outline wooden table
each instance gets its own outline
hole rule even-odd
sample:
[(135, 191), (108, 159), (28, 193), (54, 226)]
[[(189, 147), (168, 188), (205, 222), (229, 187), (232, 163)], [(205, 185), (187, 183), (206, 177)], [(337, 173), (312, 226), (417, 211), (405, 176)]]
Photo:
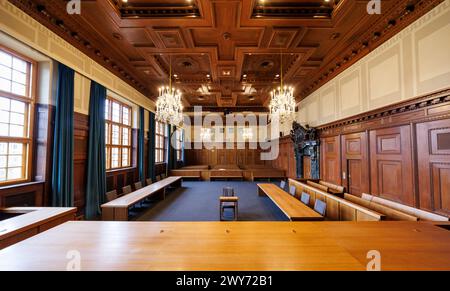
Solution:
[(323, 220), (323, 216), (316, 212), (312, 209), (291, 195), (280, 188), (276, 185), (272, 184), (258, 184), (258, 194), (261, 196), (268, 196), (280, 209), (291, 221), (300, 221), (319, 220)]
[(381, 254), (381, 270), (450, 270), (450, 232), (430, 223), (412, 222), (125, 222), (75, 221), (68, 222), (0, 251), (0, 270), (66, 270), (66, 266), (69, 261), (66, 257), (68, 251), (79, 251), (82, 270), (263, 270), (365, 270), (368, 262), (367, 253), (371, 250), (378, 250)]
[(13, 207), (11, 208), (0, 208), (0, 211), (6, 214), (20, 214), (20, 215), (1, 221), (0, 222), (0, 249), (1, 249), (44, 231), (67, 221), (75, 219), (77, 208), (73, 207), (68, 208), (50, 207)]
[(157, 194), (159, 194), (163, 200), (165, 197), (165, 189), (170, 186), (181, 187), (182, 177), (176, 176), (172, 176), (159, 181), (116, 199), (102, 205), (102, 219), (105, 220), (128, 221), (128, 209), (132, 206), (142, 201), (148, 197)]

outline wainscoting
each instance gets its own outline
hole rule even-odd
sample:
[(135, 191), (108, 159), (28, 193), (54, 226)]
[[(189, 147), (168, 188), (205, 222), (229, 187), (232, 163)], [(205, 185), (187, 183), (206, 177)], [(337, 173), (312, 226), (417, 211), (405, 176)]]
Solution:
[(450, 90), (445, 90), (440, 92), (410, 101), (400, 103), (343, 120), (325, 125), (318, 128), (321, 139), (321, 179), (344, 186), (349, 193), (357, 195), (367, 193), (407, 205), (442, 214), (450, 217)]

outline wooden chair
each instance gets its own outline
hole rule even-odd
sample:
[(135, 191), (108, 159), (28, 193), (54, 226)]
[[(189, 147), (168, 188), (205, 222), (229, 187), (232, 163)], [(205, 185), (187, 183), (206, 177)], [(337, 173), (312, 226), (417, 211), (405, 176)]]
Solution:
[(286, 183), (283, 179), (280, 183), (280, 188), (284, 190), (285, 190), (286, 184)]
[(325, 217), (326, 211), (326, 203), (321, 200), (317, 199), (316, 199), (314, 207), (314, 210), (320, 214)]
[(161, 175), (161, 179), (165, 179), (166, 178), (166, 174), (161, 174), (160, 177)]
[(113, 190), (106, 193), (106, 201), (109, 202), (118, 198), (117, 191), (118, 190)]
[(124, 186), (122, 189), (123, 195), (124, 195), (128, 194), (132, 192), (132, 189), (130, 185), (126, 185), (128, 186)]
[(304, 192), (302, 192), (301, 197), (301, 203), (302, 201), (305, 205), (309, 205), (310, 199), (310, 195)]
[(238, 197), (235, 196), (234, 189), (230, 187), (224, 187), (223, 190), (223, 196), (220, 197), (220, 221), (225, 220), (224, 217), (224, 210), (227, 209), (233, 209), (234, 213), (234, 220), (237, 220), (238, 216)]
[(146, 180), (146, 184), (147, 186), (153, 183), (152, 179), (151, 178), (147, 178)]
[(296, 187), (293, 185), (291, 185), (289, 189), (289, 193), (293, 196), (295, 196), (296, 192)]
[(135, 189), (136, 190), (138, 190), (142, 188), (143, 186), (141, 181), (134, 183)]
[(161, 176), (159, 175), (157, 175), (156, 178), (156, 182), (160, 181), (161, 180)]

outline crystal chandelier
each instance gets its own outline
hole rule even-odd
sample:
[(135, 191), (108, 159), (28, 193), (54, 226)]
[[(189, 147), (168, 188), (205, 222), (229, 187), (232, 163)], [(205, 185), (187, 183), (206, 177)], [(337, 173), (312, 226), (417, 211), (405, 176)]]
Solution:
[(271, 100), (269, 106), (271, 119), (278, 119), (282, 123), (288, 121), (292, 121), (295, 117), (295, 110), (296, 104), (294, 96), (294, 89), (291, 87), (283, 86), (283, 65), (282, 52), (281, 54), (281, 62), (280, 66), (281, 70), (280, 77), (280, 87), (279, 87), (271, 93)]
[(169, 86), (159, 88), (159, 96), (156, 102), (156, 119), (159, 121), (179, 126), (183, 120), (183, 108), (181, 100), (181, 92), (172, 87), (172, 75), (171, 60), (170, 58), (169, 79)]

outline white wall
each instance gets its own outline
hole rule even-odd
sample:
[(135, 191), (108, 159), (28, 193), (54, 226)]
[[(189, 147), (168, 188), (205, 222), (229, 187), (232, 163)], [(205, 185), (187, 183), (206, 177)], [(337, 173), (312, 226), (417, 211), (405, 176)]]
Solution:
[(450, 87), (450, 0), (446, 0), (438, 6), (393, 37), (300, 102), (299, 107), (298, 121), (304, 124), (307, 123), (312, 126), (318, 126), (388, 105)]

